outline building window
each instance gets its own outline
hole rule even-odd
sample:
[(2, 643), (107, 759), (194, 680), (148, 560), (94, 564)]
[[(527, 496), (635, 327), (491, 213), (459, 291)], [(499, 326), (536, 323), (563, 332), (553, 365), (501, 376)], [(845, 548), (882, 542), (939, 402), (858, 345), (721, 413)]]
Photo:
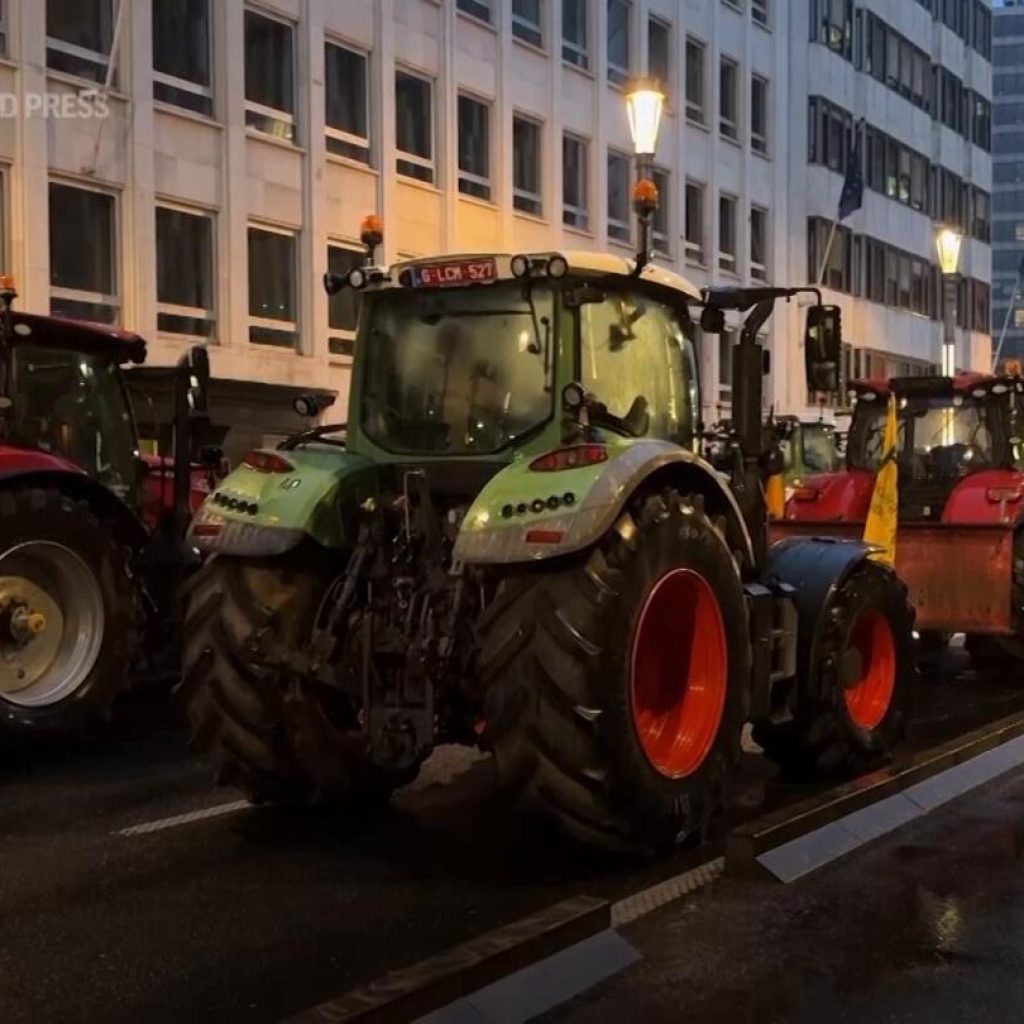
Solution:
[(718, 336), (718, 402), (726, 404), (731, 403), (732, 391), (733, 348), (736, 334), (735, 330), (723, 330)]
[(929, 109), (932, 104), (928, 94), (931, 75), (931, 60), (928, 54), (894, 31), (875, 15), (868, 13), (865, 34), (865, 69), (876, 79), (923, 109)]
[(247, 9), (245, 16), (246, 125), (260, 132), (291, 142), (295, 142), (294, 30), (290, 24)]
[(158, 205), (156, 214), (158, 330), (162, 333), (208, 338), (214, 337), (216, 327), (214, 289), (213, 220), (209, 215)]
[(720, 131), (723, 136), (732, 139), (738, 139), (738, 97), (737, 93), (738, 77), (738, 65), (731, 59), (722, 57), (720, 67)]
[(368, 58), (365, 54), (328, 42), (325, 46), (325, 59), (326, 147), (330, 153), (366, 164), (371, 162), (369, 126)]
[(751, 148), (756, 152), (766, 155), (768, 151), (768, 81), (763, 77), (756, 75), (751, 76), (751, 106), (750, 110), (751, 132)]
[(987, 152), (991, 152), (991, 104), (976, 93), (972, 93), (971, 97), (973, 101), (972, 124), (972, 139), (975, 144)]
[(607, 216), (609, 238), (628, 243), (631, 238), (630, 207), (630, 192), (631, 162), (629, 156), (610, 150), (607, 161), (607, 197), (608, 201)]
[(297, 236), (295, 232), (269, 228), (250, 226), (248, 230), (249, 288), (249, 339), (251, 343), (295, 348), (299, 337), (297, 290)]
[(515, 209), (539, 217), (543, 211), (541, 161), (542, 154), (541, 143), (541, 126), (536, 121), (517, 115), (513, 119), (513, 205)]
[(752, 20), (756, 23), (766, 27), (769, 25), (769, 0), (751, 0), (751, 14)]
[(541, 0), (513, 0), (512, 7), (512, 27), (513, 35), (527, 43), (539, 48), (543, 46), (542, 13), (542, 5)]
[(100, 83), (106, 83), (113, 39), (115, 13), (113, 0), (46, 0), (47, 66), (51, 69)]
[(866, 132), (866, 183), (869, 188), (922, 212), (928, 209), (928, 191), (927, 186), (929, 166), (926, 158), (872, 127), (867, 127)]
[[(823, 286), (850, 294), (854, 294), (854, 256), (853, 237), (849, 229), (839, 227), (835, 233), (824, 270)], [(824, 218), (808, 218), (808, 280), (818, 281), (832, 228), (832, 222)]]
[(686, 42), (686, 117), (697, 124), (706, 124), (705, 99), (705, 68), (704, 64), (705, 50), (704, 44), (688, 36)]
[(648, 75), (660, 82), (663, 87), (667, 90), (671, 82), (671, 26), (657, 18), (651, 17), (648, 22)]
[(613, 84), (623, 85), (630, 76), (630, 27), (631, 5), (629, 0), (607, 0), (607, 46), (608, 78)]
[(464, 95), (458, 95), (458, 188), (461, 193), (485, 200), (491, 200), (491, 185), (489, 172), (490, 158), (489, 120), (490, 112), (489, 105)]
[(991, 243), (991, 198), (989, 194), (978, 188), (972, 188), (971, 234), (974, 238), (984, 243)]
[(49, 187), (49, 239), (50, 243), (51, 313), (67, 317), (110, 324), (118, 323), (120, 306), (118, 282), (116, 199), (111, 194), (52, 182)]
[(213, 114), (213, 100), (211, 66), (211, 28), (209, 0), (153, 0), (152, 12), (153, 34), (154, 99), (188, 109), (208, 116)]
[[(354, 336), (357, 328), (360, 305), (360, 292), (356, 289), (345, 287), (329, 298), (329, 352), (334, 355), (352, 357), (354, 350)], [(366, 252), (362, 250), (331, 243), (328, 246), (328, 272), (345, 277), (349, 272), (366, 264)]]
[(562, 0), (562, 60), (583, 69), (589, 69), (589, 36), (587, 14), (588, 0)]
[(654, 168), (651, 174), (652, 180), (658, 190), (659, 202), (652, 216), (651, 226), (652, 246), (654, 252), (667, 258), (671, 256), (672, 250), (671, 239), (670, 172), (661, 168)]
[(7, 56), (7, 18), (6, 3), (0, 0), (0, 55)]
[(685, 247), (687, 260), (700, 265), (706, 265), (706, 257), (704, 223), (704, 186), (688, 180), (685, 187)]
[(811, 40), (820, 42), (847, 60), (852, 60), (853, 52), (853, 0), (811, 0), (812, 31)]
[(589, 225), (588, 188), (588, 144), (584, 140), (566, 133), (563, 137), (563, 224), (583, 230), (587, 229)]
[(750, 212), (750, 274), (752, 278), (761, 281), (766, 281), (768, 277), (767, 244), (767, 210), (753, 205)]
[(398, 174), (431, 183), (435, 181), (433, 108), (432, 99), (433, 83), (428, 79), (399, 69), (396, 73), (396, 146), (398, 153), (396, 168)]
[(821, 97), (810, 97), (809, 104), (808, 161), (845, 174), (854, 128), (852, 115)]
[(735, 273), (737, 268), (736, 199), (722, 194), (719, 199), (718, 265), (720, 269)]
[(457, 0), (457, 9), (461, 12), (490, 24), (492, 16), (490, 0)]

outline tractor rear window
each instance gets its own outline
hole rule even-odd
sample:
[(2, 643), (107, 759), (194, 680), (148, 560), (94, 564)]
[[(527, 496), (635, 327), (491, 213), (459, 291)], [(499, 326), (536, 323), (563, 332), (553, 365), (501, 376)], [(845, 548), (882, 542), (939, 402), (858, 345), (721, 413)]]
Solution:
[(992, 467), (1002, 462), (1002, 453), (997, 451), (996, 433), (993, 421), (997, 413), (993, 403), (959, 397), (952, 399), (914, 400), (905, 413), (912, 422), (912, 449), (906, 456), (908, 468), (914, 479), (924, 479), (953, 477)]
[(497, 452), (548, 421), (552, 413), (551, 369), (555, 355), (554, 297), (550, 287), (535, 285), (528, 294), (520, 282), (481, 287), (384, 291), (369, 300), (360, 344), (364, 352), (362, 426), (368, 437), (389, 451), (411, 454), (467, 455)]
[(16, 379), (15, 434), (19, 443), (64, 456), (124, 498), (130, 493), (135, 481), (135, 439), (134, 428), (118, 368), (107, 360), (75, 351), (19, 343), (15, 350)]

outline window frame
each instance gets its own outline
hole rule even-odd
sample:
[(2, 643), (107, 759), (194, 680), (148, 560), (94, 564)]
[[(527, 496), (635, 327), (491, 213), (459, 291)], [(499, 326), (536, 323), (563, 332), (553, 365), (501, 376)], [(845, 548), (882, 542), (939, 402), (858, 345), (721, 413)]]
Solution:
[[(750, 79), (750, 142), (751, 150), (764, 158), (769, 156), (769, 119), (770, 80), (765, 76), (752, 71)], [(761, 85), (761, 118), (763, 125), (763, 129), (760, 133), (755, 130), (756, 114), (758, 106), (755, 102), (755, 93), (757, 85)]]
[[(110, 50), (107, 54), (71, 43), (51, 34), (49, 20), (45, 13), (45, 1), (44, 7), (46, 68), (48, 72), (68, 75), (74, 78), (90, 82), (94, 85), (105, 85), (111, 65), (115, 58), (113, 50), (114, 35), (116, 31), (117, 8), (114, 0), (99, 0), (109, 5), (111, 31)], [(100, 72), (96, 78), (52, 66), (49, 60), (49, 54), (51, 50), (82, 62), (96, 66)], [(116, 87), (118, 70), (115, 63), (112, 83)], [(6, 16), (4, 22), (6, 29)]]
[[(292, 145), (299, 145), (298, 122), (300, 102), (298, 84), (299, 80), (297, 26), (295, 22), (267, 10), (246, 5), (243, 11), (244, 16), (250, 15), (285, 26), (289, 31), (291, 44), (292, 96), (294, 108), (291, 112), (277, 109), (249, 99), (247, 94), (244, 98), (245, 126), (247, 132), (251, 131), (262, 137), (274, 138)], [(287, 126), (290, 130), (290, 135), (282, 136), (250, 122), (249, 114), (257, 115), (272, 123)], [(249, 58), (246, 42), (243, 35), (243, 74)]]
[[(217, 272), (217, 212), (158, 198), (154, 205), (155, 224), (154, 233), (158, 261), (160, 243), (158, 211), (162, 209), (205, 220), (209, 225), (210, 252), (209, 257), (210, 279), (208, 283), (211, 302), (210, 309), (168, 303), (159, 298), (159, 278), (157, 282), (157, 332), (159, 336), (180, 339), (200, 340), (206, 343), (215, 343), (217, 339), (218, 317)], [(204, 321), (211, 324), (211, 332), (205, 336), (160, 329), (160, 316), (169, 316)]]
[[(562, 63), (586, 73), (590, 73), (592, 42), (592, 20), (589, 16), (589, 9), (588, 0), (562, 0), (562, 16), (560, 29), (561, 43), (561, 57)], [(582, 12), (583, 24), (583, 39), (582, 43), (567, 38), (565, 34), (565, 16), (566, 5), (571, 2), (580, 4), (579, 8), (573, 8)]]
[[(707, 128), (707, 111), (708, 90), (707, 83), (707, 44), (696, 36), (687, 34), (684, 51), (686, 58), (685, 80), (683, 93), (686, 110), (686, 118), (688, 122)], [(695, 104), (690, 95), (691, 73), (691, 46), (694, 54), (699, 54), (700, 60), (700, 70), (698, 79), (700, 90), (699, 102)]]
[[(328, 51), (332, 48), (349, 53), (362, 59), (364, 63), (364, 110), (367, 133), (365, 138), (333, 126), (327, 120), (327, 108), (325, 103), (324, 128), (328, 157), (348, 160), (372, 168), (374, 164), (373, 142), (372, 138), (373, 110), (371, 95), (372, 57), (370, 51), (328, 35), (324, 37), (325, 87), (327, 78), (326, 71)], [(331, 150), (331, 140), (366, 154), (364, 159), (350, 154)]]
[[(540, 119), (525, 113), (513, 110), (513, 137), (512, 144), (513, 162), (512, 177), (513, 191), (512, 204), (515, 212), (539, 218), (544, 216), (544, 150), (544, 124)], [(535, 157), (538, 186), (538, 193), (532, 193), (516, 184), (515, 127), (517, 121), (530, 126), (535, 132), (536, 148)], [(528, 204), (531, 208), (526, 208), (518, 203)], [(533, 209), (531, 204), (536, 204)]]
[[(154, 87), (154, 102), (209, 117), (215, 116), (216, 110), (214, 83), (216, 76), (216, 43), (215, 36), (216, 30), (213, 4), (212, 0), (206, 0), (207, 14), (207, 31), (206, 35), (207, 57), (210, 81), (206, 86), (156, 69), (156, 40), (154, 40), (154, 54), (152, 71)], [(187, 93), (209, 101), (209, 110), (199, 111), (163, 97), (156, 96), (155, 89), (157, 85)]]
[[(563, 131), (562, 136), (563, 153), (562, 188), (562, 226), (586, 233), (590, 233), (590, 204), (591, 200), (589, 183), (590, 173), (590, 140), (583, 136), (570, 131)], [(583, 206), (570, 205), (565, 199), (567, 162), (564, 157), (567, 143), (581, 147), (582, 158), (580, 162), (579, 175), (576, 182), (583, 201)]]
[[(456, 96), (456, 159), (457, 191), (460, 196), (468, 197), (482, 202), (494, 203), (494, 188), (492, 179), (493, 159), (493, 141), (492, 124), (493, 102), (486, 99), (475, 93), (459, 89)], [(483, 110), (484, 116), (486, 176), (463, 168), (461, 162), (461, 138), (463, 123), (461, 103), (473, 104)], [(482, 194), (469, 190), (475, 187), (486, 194)]]
[[(352, 296), (355, 308), (355, 323), (351, 329), (332, 325), (331, 320), (331, 300), (328, 304), (327, 334), (328, 338), (328, 355), (331, 360), (345, 360), (350, 363), (354, 356), (354, 342), (358, 332), (359, 306), (359, 294), (352, 289), (345, 289), (341, 294), (347, 293)], [(332, 250), (344, 251), (356, 257), (360, 266), (366, 263), (366, 250), (356, 242), (328, 235), (327, 242), (327, 267), (331, 267), (330, 256)], [(336, 350), (334, 346), (335, 342), (339, 343)]]
[(477, 21), (490, 26), (494, 26), (494, 6), (491, 0), (456, 0), (455, 6), (457, 14)]
[[(718, 129), (721, 136), (733, 142), (740, 142), (741, 118), (739, 93), (741, 76), (739, 61), (724, 53), (720, 55), (719, 68), (719, 92)], [(731, 71), (733, 78), (731, 89), (733, 110), (732, 117), (727, 116), (725, 105), (726, 96), (725, 77), (727, 71)]]
[[(606, 160), (607, 201), (606, 218), (607, 235), (611, 241), (631, 246), (633, 238), (633, 227), (630, 212), (630, 195), (633, 173), (633, 161), (629, 154), (613, 147), (608, 148)], [(612, 205), (613, 195), (611, 183), (613, 162), (625, 166), (625, 181), (626, 185), (623, 197), (624, 203), (624, 217), (613, 216)]]
[[(246, 306), (248, 343), (265, 349), (297, 352), (301, 352), (301, 320), (302, 314), (300, 280), (300, 251), (301, 229), (289, 228), (259, 220), (249, 219), (247, 223), (247, 301)], [(292, 290), (295, 318), (289, 321), (255, 316), (251, 313), (252, 293), (252, 266), (248, 250), (250, 235), (254, 231), (287, 237), (293, 242), (291, 269), (293, 275)], [(256, 340), (252, 338), (253, 328), (285, 334), (295, 335), (290, 345)]]
[(654, 253), (666, 259), (671, 259), (673, 252), (672, 242), (671, 193), (671, 169), (655, 165), (651, 170), (651, 178), (658, 190), (659, 196), (659, 203), (652, 216), (651, 223), (651, 242)]
[[(628, 82), (632, 74), (633, 19), (634, 7), (632, 0), (605, 0), (606, 6), (606, 27), (607, 31), (606, 50), (606, 76), (609, 83), (621, 88)], [(624, 25), (626, 56), (626, 62), (624, 66), (613, 62), (610, 55), (611, 47), (611, 7), (612, 3), (624, 9), (625, 18)]]
[(770, 29), (771, 25), (771, 13), (769, 0), (751, 0), (751, 19), (753, 23), (760, 26), (765, 29)]
[[(749, 265), (751, 278), (762, 282), (767, 282), (769, 265), (769, 209), (758, 204), (750, 204), (750, 232), (749, 247), (750, 260)], [(763, 262), (755, 262), (754, 226), (756, 218), (760, 218), (761, 230), (761, 247), (763, 251), (764, 258)]]
[[(123, 250), (121, 234), (121, 194), (114, 190), (100, 187), (74, 179), (50, 176), (48, 180), (48, 212), (50, 200), (50, 189), (55, 185), (105, 197), (111, 200), (111, 281), (115, 290), (110, 294), (83, 289), (71, 288), (53, 285), (53, 252), (51, 247), (49, 251), (50, 269), (49, 294), (49, 306), (52, 313), (54, 299), (105, 307), (114, 311), (114, 317), (109, 321), (98, 321), (114, 326), (120, 325), (123, 308), (123, 287), (122, 260)], [(48, 247), (53, 229), (51, 225), (48, 232)]]
[[(403, 65), (396, 63), (394, 67), (394, 87), (396, 91), (396, 120), (394, 146), (396, 175), (405, 179), (436, 187), (438, 170), (437, 151), (437, 139), (436, 82), (434, 78)], [(399, 74), (426, 84), (428, 92), (430, 114), (428, 136), (431, 152), (429, 157), (424, 157), (405, 151), (399, 146), (398, 133), (399, 128), (397, 114), (397, 84)], [(421, 168), (429, 172), (429, 178), (423, 178), (401, 171), (402, 162)]]
[[(684, 187), (684, 229), (683, 233), (686, 261), (700, 267), (707, 267), (707, 216), (706, 205), (707, 187), (706, 183), (687, 177)], [(691, 238), (690, 197), (692, 189), (699, 197), (699, 238), (695, 240)]]
[[(647, 16), (648, 25), (646, 63), (648, 77), (658, 79), (668, 98), (675, 91), (672, 87), (674, 79), (672, 58), (675, 27), (671, 21), (650, 11)], [(657, 26), (660, 31), (664, 31), (667, 37), (666, 54), (666, 66), (664, 76), (656, 74), (651, 64), (651, 26)], [(671, 106), (671, 99), (666, 102)]]
[(511, 1), (511, 21), (513, 38), (519, 42), (540, 50), (545, 50), (544, 27), (544, 6), (545, 0), (538, 0), (538, 19), (536, 23), (516, 11), (516, 0)]
[[(719, 270), (734, 275), (738, 274), (739, 254), (737, 225), (738, 207), (738, 197), (729, 193), (719, 192), (718, 199), (718, 230), (716, 242), (717, 258), (716, 262)], [(728, 252), (723, 246), (725, 235), (724, 226), (728, 223), (731, 236), (732, 253)], [(731, 209), (731, 215), (727, 219), (724, 215), (727, 203)]]

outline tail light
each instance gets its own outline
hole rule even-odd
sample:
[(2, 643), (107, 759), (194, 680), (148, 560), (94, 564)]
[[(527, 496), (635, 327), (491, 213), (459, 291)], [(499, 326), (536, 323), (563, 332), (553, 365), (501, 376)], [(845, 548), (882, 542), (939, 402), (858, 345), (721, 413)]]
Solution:
[(1021, 500), (1022, 496), (1022, 485), (1019, 484), (1014, 486), (994, 487), (987, 488), (986, 495), (988, 501), (994, 504), (1001, 504), (1007, 502), (1013, 503)]
[(533, 544), (556, 544), (561, 543), (565, 536), (564, 531), (551, 529), (544, 529), (539, 528), (528, 530), (525, 537), (526, 543)]
[(541, 472), (551, 472), (572, 469), (605, 462), (608, 458), (607, 448), (603, 445), (589, 444), (555, 450), (539, 457), (530, 464), (530, 470)]
[(289, 461), (277, 453), (260, 450), (252, 450), (243, 457), (243, 464), (259, 472), (268, 473), (279, 473), (286, 474), (294, 472), (295, 468)]
[(812, 502), (817, 501), (820, 496), (821, 492), (819, 488), (815, 486), (804, 485), (795, 489), (792, 496), (792, 500), (803, 502)]
[(198, 522), (193, 527), (191, 533), (198, 538), (210, 538), (218, 536), (223, 531), (223, 523), (217, 522)]

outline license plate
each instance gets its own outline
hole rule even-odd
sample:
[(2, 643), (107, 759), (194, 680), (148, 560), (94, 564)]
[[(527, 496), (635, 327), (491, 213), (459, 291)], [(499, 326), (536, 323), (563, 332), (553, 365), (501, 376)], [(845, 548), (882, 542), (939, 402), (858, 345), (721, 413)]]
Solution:
[(477, 259), (422, 265), (412, 268), (413, 284), (420, 287), (433, 287), (456, 286), (495, 281), (497, 275), (496, 262), (492, 259)]

